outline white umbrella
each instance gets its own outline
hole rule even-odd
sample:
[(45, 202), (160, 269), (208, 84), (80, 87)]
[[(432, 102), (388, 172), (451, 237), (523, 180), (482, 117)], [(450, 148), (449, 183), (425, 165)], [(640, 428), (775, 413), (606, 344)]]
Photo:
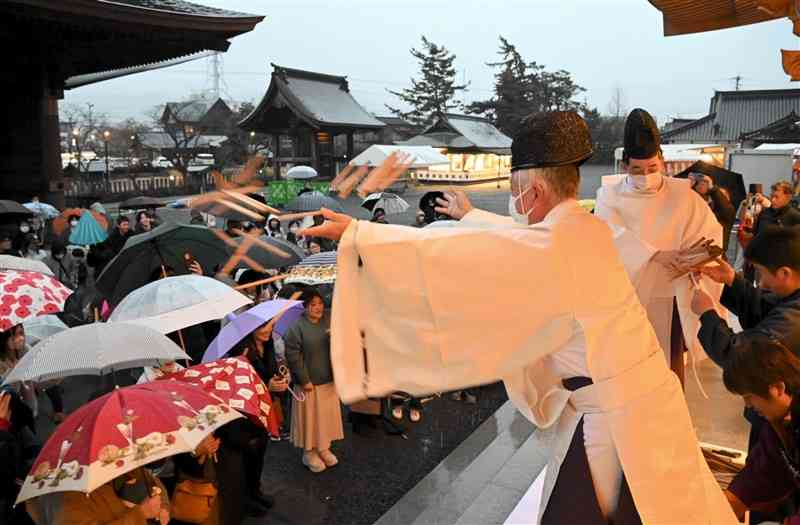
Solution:
[(361, 202), (361, 207), (373, 211), (376, 209), (383, 209), (388, 214), (397, 214), (405, 212), (410, 206), (404, 199), (395, 194), (387, 192), (372, 193)]
[(55, 315), (41, 315), (23, 323), (27, 345), (31, 347), (48, 338), (58, 333), (68, 329), (68, 326), (64, 323)]
[(147, 327), (125, 323), (92, 323), (63, 331), (44, 340), (27, 352), (5, 378), (4, 385), (26, 381), (39, 382), (76, 375), (102, 375), (125, 369), (156, 365), (166, 360), (190, 359), (188, 355), (177, 345), (164, 335)]
[(295, 166), (287, 171), (286, 178), (289, 179), (311, 179), (317, 177), (318, 175), (317, 171), (313, 168), (309, 166)]
[(131, 292), (116, 306), (109, 319), (110, 323), (123, 322), (146, 326), (165, 334), (207, 321), (220, 319), (229, 313), (252, 302), (248, 297), (217, 280), (209, 277), (194, 275), (181, 275), (157, 280)]
[(51, 269), (46, 264), (39, 260), (25, 258), (8, 255), (0, 255), (0, 270), (32, 271), (42, 273), (50, 276), (54, 275)]
[(407, 155), (412, 168), (420, 168), (429, 167), (435, 165), (449, 165), (449, 158), (442, 154), (436, 149), (430, 146), (382, 145), (372, 145), (365, 150), (353, 159), (350, 164), (357, 166), (380, 166), (391, 154), (396, 153)]

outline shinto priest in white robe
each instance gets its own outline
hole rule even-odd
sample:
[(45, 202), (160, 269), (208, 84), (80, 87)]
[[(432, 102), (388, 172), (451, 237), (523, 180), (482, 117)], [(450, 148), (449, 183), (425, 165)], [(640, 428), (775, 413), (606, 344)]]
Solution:
[[(398, 391), (421, 395), (469, 387), (502, 380), (517, 408), (543, 432), (554, 432), (541, 509), (543, 513), (574, 432), (585, 413), (603, 420), (618, 458), (610, 462), (621, 465), (643, 524), (736, 524), (736, 519), (701, 454), (678, 379), (669, 369), (656, 337), (620, 259), (608, 226), (570, 199), (553, 208), (542, 222), (528, 227), (420, 229), (352, 221), (340, 241), (331, 330), (332, 358), (336, 387), (345, 404)], [(594, 384), (571, 393), (562, 386), (562, 378), (585, 374)], [(473, 210), (463, 221), (489, 222), (492, 215)]]
[[(673, 280), (666, 269), (651, 258), (659, 251), (687, 249), (703, 238), (713, 240), (717, 246), (722, 246), (722, 228), (708, 205), (692, 189), (688, 180), (663, 177), (661, 188), (651, 194), (635, 191), (627, 176), (623, 176), (617, 183), (602, 186), (597, 193), (595, 214), (610, 224), (624, 264), (657, 335), (660, 344), (668, 357), (671, 346), (677, 342), (671, 340), (674, 304), (677, 308), (684, 342), (691, 355), (692, 363), (707, 357), (697, 337), (700, 325), (699, 316), (693, 313), (691, 307), (693, 292), (691, 281), (688, 275)], [(718, 303), (724, 286), (703, 278), (699, 283)], [(717, 306), (721, 315), (725, 314), (724, 308)]]

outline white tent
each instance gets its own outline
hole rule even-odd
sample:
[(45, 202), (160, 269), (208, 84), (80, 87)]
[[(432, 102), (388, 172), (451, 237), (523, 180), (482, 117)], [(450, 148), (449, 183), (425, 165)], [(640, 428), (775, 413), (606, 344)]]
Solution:
[(440, 164), (449, 165), (449, 159), (434, 148), (430, 146), (408, 146), (372, 145), (360, 154), (355, 157), (350, 163), (356, 166), (380, 166), (392, 153), (396, 152), (409, 155), (412, 168), (421, 168)]

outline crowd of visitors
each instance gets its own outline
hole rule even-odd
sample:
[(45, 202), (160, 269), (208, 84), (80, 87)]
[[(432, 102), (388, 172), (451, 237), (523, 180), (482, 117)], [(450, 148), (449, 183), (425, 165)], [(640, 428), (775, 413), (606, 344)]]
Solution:
[[(72, 407), (64, 407), (62, 380), (16, 381), (0, 389), (0, 524), (56, 523), (60, 525), (182, 523), (239, 525), (248, 517), (264, 517), (276, 503), (267, 486), (270, 447), (292, 446), (299, 462), (315, 475), (338, 465), (337, 442), (345, 439), (344, 422), (349, 421), (357, 433), (381, 420), (389, 433), (399, 433), (393, 420), (421, 421), (426, 400), (403, 391), (342, 407), (332, 356), (330, 283), (284, 283), (290, 265), (240, 264), (229, 270), (226, 259), (204, 264), (185, 249), (178, 259), (146, 268), (136, 290), (185, 275), (212, 278), (243, 294), (250, 303), (164, 333), (194, 361), (180, 364), (173, 360), (130, 371), (139, 384), (155, 384), (189, 371), (227, 391), (231, 385), (186, 365), (204, 363), (218, 372), (228, 365), (253, 369), (253, 391), (243, 387), (246, 399), (259, 394), (263, 420), (242, 416), (209, 431), (190, 449), (129, 469), (85, 494), (73, 491), (42, 495), (23, 505), (13, 505), (22, 488), (40, 467), (34, 466), (43, 444), (35, 428), (42, 398), (50, 401), (53, 424), (67, 425)], [(685, 363), (702, 351), (722, 369), (725, 388), (745, 399), (745, 417), (751, 426), (748, 461), (723, 493), (738, 519), (750, 512), (751, 522), (800, 523), (800, 432), (792, 420), (800, 414), (795, 397), (800, 387), (800, 262), (800, 212), (792, 204), (793, 187), (785, 181), (774, 184), (769, 199), (755, 186), (736, 212), (729, 190), (705, 174), (691, 174), (689, 184), (665, 177), (655, 121), (644, 110), (635, 110), (628, 122), (635, 121), (623, 161), (628, 175), (619, 186), (600, 190), (595, 214), (615, 227), (615, 243), (628, 276), (615, 276), (632, 286), (629, 295), (672, 370), (683, 383)], [(98, 203), (87, 210), (65, 210), (60, 230), (41, 216), (0, 226), (0, 253), (39, 265), (72, 292), (58, 315), (68, 327), (107, 321), (120, 303), (97, 286), (122, 255), (140, 241), (158, 237), (162, 222), (150, 208), (112, 218)], [(230, 219), (214, 235), (231, 243), (268, 242), (291, 247), (306, 257), (337, 250), (340, 236), (322, 234), (329, 225), (320, 215), (290, 222), (271, 214), (261, 222)], [(574, 199), (580, 174), (574, 161), (547, 167), (547, 177), (525, 180), (518, 174), (537, 164), (515, 170), (509, 207), (513, 219), (526, 225), (544, 200), (555, 210)], [(610, 423), (588, 410), (576, 424), (578, 441), (568, 439), (558, 460), (569, 466), (576, 442), (585, 449), (583, 469), (616, 450)], [(551, 363), (566, 397), (593, 385), (585, 354), (586, 339), (596, 336), (577, 328), (577, 335)], [(463, 191), (423, 194), (411, 228), (424, 228), (442, 219), (470, 221), (475, 211)], [(26, 322), (14, 322), (0, 329), (0, 380), (9, 377), (32, 348), (26, 341)], [(591, 472), (615, 488), (594, 486), (603, 502), (595, 501), (604, 519), (631, 497), (621, 459), (616, 455), (607, 472)], [(221, 355), (235, 360), (220, 364), (205, 357), (235, 327), (239, 336)], [(742, 272), (725, 254), (738, 217), (738, 241), (744, 249)], [(466, 382), (449, 393), (450, 399), (475, 405), (481, 393)], [(265, 304), (284, 305), (245, 330), (240, 321)], [(116, 378), (105, 377), (101, 386), (86, 402), (116, 393)], [(375, 206), (371, 211), (370, 228), (389, 223), (387, 209)], [(481, 222), (509, 227), (511, 219), (483, 213)], [(678, 265), (693, 285), (674, 285)], [(735, 332), (727, 314), (736, 315), (743, 330)], [(202, 224), (203, 216), (193, 210), (191, 224)], [(0, 320), (11, 304), (0, 302)], [(292, 307), (297, 315), (282, 325)], [(116, 456), (103, 462), (120, 466)], [(244, 408), (231, 402), (225, 411)]]

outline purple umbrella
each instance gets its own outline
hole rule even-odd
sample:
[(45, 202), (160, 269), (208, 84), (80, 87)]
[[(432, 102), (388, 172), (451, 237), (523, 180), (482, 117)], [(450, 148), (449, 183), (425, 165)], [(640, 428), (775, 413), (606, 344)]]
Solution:
[(274, 331), (283, 336), (290, 326), (298, 320), (304, 313), (303, 302), (281, 299), (271, 300), (259, 304), (238, 315), (222, 329), (207, 349), (202, 359), (203, 363), (214, 361), (222, 358), (237, 344), (248, 335), (283, 311), (281, 317), (275, 322)]

